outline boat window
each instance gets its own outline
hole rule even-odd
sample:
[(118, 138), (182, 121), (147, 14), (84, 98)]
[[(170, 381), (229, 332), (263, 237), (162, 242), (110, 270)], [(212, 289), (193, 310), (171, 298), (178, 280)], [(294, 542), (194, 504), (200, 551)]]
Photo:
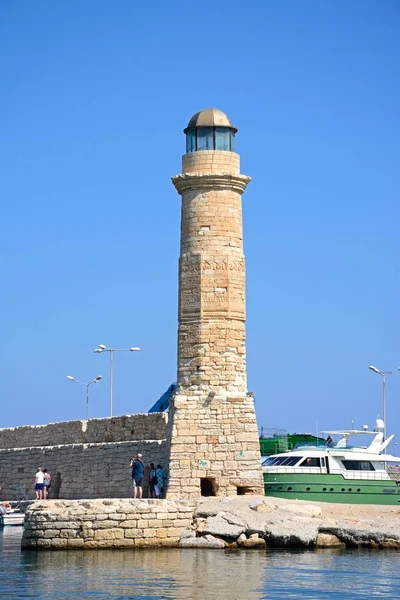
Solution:
[(321, 466), (319, 457), (306, 457), (299, 466), (304, 467), (319, 467)]
[(266, 459), (262, 464), (264, 466), (271, 466), (274, 462), (277, 459), (273, 458), (270, 457)]
[(346, 460), (342, 460), (342, 462), (346, 470), (363, 471), (375, 471), (374, 467), (370, 461)]
[(322, 468), (325, 468), (326, 464), (325, 466), (325, 457), (321, 457), (321, 464)]
[(264, 464), (267, 466), (273, 466), (279, 464), (281, 464), (282, 460), (282, 458), (278, 458), (274, 457), (276, 458), (271, 458), (267, 459)]
[(290, 466), (296, 464), (300, 459), (300, 457), (288, 457), (285, 456), (281, 457), (270, 457), (265, 460), (262, 464), (264, 466), (280, 466), (278, 465)]
[(300, 458), (300, 457), (296, 456), (298, 457), (290, 457), (286, 458), (284, 462), (283, 461), (282, 466), (293, 466), (299, 462)]

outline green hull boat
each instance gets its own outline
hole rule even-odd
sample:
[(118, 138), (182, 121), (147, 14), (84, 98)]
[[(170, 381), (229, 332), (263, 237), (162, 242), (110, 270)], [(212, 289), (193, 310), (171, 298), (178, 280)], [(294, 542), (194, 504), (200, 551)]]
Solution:
[[(379, 419), (373, 432), (365, 426), (362, 430), (326, 431), (327, 437), (322, 447), (320, 440), (314, 444), (300, 445), (292, 450), (272, 455), (263, 461), (263, 474), (265, 495), (279, 498), (338, 503), (357, 504), (400, 505), (400, 458), (385, 453), (386, 449), (394, 436), (384, 440), (383, 435), (383, 422)], [(351, 446), (350, 441), (355, 438), (358, 443)], [(373, 436), (372, 442), (368, 436)]]
[(323, 502), (360, 504), (400, 505), (400, 487), (394, 480), (376, 481), (350, 480), (338, 474), (282, 474), (269, 474), (264, 472), (264, 487), (265, 495), (282, 498)]

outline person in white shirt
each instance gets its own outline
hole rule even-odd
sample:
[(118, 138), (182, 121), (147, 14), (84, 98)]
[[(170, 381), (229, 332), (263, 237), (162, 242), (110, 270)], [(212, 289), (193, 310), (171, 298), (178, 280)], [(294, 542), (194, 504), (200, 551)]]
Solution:
[(44, 479), (44, 474), (42, 471), (41, 467), (39, 465), (35, 478), (34, 487), (36, 496), (36, 500), (43, 499)]

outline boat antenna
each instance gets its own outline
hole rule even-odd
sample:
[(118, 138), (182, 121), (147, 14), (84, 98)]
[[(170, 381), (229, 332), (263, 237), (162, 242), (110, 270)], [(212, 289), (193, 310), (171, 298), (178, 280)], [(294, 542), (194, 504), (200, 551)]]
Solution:
[(351, 425), (351, 429), (354, 430), (354, 421), (352, 418)]

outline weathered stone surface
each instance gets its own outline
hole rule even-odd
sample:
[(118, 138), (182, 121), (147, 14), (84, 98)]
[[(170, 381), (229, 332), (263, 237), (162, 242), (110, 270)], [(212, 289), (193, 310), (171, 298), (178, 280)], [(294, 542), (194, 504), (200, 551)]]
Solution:
[(265, 513), (269, 513), (275, 510), (276, 508), (276, 506), (262, 503), (258, 505), (255, 510), (260, 513), (262, 512)]
[(234, 525), (230, 523), (222, 516), (219, 515), (215, 517), (208, 517), (205, 523), (203, 530), (204, 534), (209, 534), (226, 538), (232, 538), (236, 539), (239, 535), (245, 531), (245, 525)]
[(265, 538), (269, 546), (280, 547), (309, 547), (315, 544), (318, 533), (319, 523), (317, 519), (298, 516), (297, 518), (278, 517), (268, 522), (266, 534)]
[(382, 526), (377, 528), (366, 523), (360, 523), (356, 525), (353, 523), (349, 526), (344, 520), (335, 527), (328, 528), (324, 527), (324, 531), (333, 534), (348, 546), (380, 548), (387, 547), (396, 547), (400, 548), (400, 529), (393, 527), (386, 527)]
[(317, 536), (316, 542), (316, 546), (321, 548), (336, 547), (343, 547), (346, 545), (336, 536), (332, 534), (320, 533)]
[(200, 548), (221, 549), (226, 546), (222, 540), (216, 540), (214, 541), (208, 540), (204, 537), (196, 537), (194, 538), (184, 538), (179, 541), (179, 546), (189, 548)]
[(216, 516), (221, 518), (225, 520), (228, 523), (232, 525), (238, 525), (236, 526), (241, 527), (245, 528), (246, 526), (246, 522), (240, 517), (232, 513), (225, 511), (220, 511)]
[(207, 541), (217, 545), (221, 548), (228, 547), (229, 545), (228, 541), (222, 540), (210, 534), (208, 534), (204, 536)]
[[(124, 514), (119, 512), (122, 505), (126, 505), (126, 500), (101, 500), (38, 502), (32, 505), (27, 512), (22, 541), (22, 548), (91, 548), (144, 547), (175, 547), (179, 544), (183, 547), (232, 547), (251, 548), (269, 546), (313, 548), (352, 546), (358, 547), (400, 549), (400, 510), (395, 507), (357, 507), (325, 504), (321, 506), (315, 504), (271, 499), (259, 497), (260, 502), (254, 503), (251, 497), (222, 498), (198, 499), (197, 503), (192, 500), (143, 500), (130, 503), (135, 519), (117, 520), (108, 518), (109, 515)], [(258, 508), (270, 504), (270, 512), (259, 511)], [(105, 506), (109, 512), (104, 514)]]
[(266, 547), (266, 541), (258, 536), (258, 534), (254, 534), (249, 537), (251, 538), (246, 539), (241, 543), (242, 547), (252, 549), (250, 548), (257, 549), (265, 549)]
[(320, 506), (310, 505), (303, 505), (289, 504), (281, 507), (280, 506), (280, 510), (287, 512), (294, 513), (298, 515), (306, 516), (311, 518), (312, 517), (320, 517), (322, 513), (322, 510)]
[(200, 494), (201, 486), (206, 484), (216, 496), (229, 496), (241, 493), (255, 494), (263, 492), (263, 485), (258, 434), (253, 398), (247, 395), (245, 336), (245, 261), (243, 253), (242, 204), (241, 195), (251, 179), (241, 174), (239, 156), (234, 152), (215, 150), (189, 152), (182, 159), (182, 172), (171, 180), (182, 197), (181, 226), (181, 249), (179, 265), (178, 387), (177, 393), (170, 402), (169, 411), (168, 442), (170, 478), (167, 484), (167, 497), (195, 497)]
[(63, 422), (44, 425), (24, 426), (0, 429), (0, 449), (15, 449), (39, 447), (50, 447), (77, 444), (107, 443), (129, 441), (161, 440), (165, 439), (167, 415), (163, 413), (147, 413), (143, 414), (129, 415), (117, 417)]
[[(191, 515), (193, 514), (195, 506), (193, 502), (187, 502), (149, 499), (126, 501), (127, 500), (106, 499), (77, 501), (37, 502), (30, 506), (26, 514), (27, 522), (24, 528), (22, 544), (24, 548), (34, 547), (53, 548), (65, 547), (84, 548), (92, 547), (101, 548), (107, 547), (111, 548), (135, 546), (141, 547), (154, 546), (176, 546), (181, 535), (192, 523)], [(126, 515), (134, 518), (125, 519)]]
[(112, 529), (105, 529), (107, 530), (100, 529), (94, 532), (94, 539), (97, 540), (105, 539), (109, 540), (120, 539), (124, 538), (124, 531), (121, 529), (116, 528)]

